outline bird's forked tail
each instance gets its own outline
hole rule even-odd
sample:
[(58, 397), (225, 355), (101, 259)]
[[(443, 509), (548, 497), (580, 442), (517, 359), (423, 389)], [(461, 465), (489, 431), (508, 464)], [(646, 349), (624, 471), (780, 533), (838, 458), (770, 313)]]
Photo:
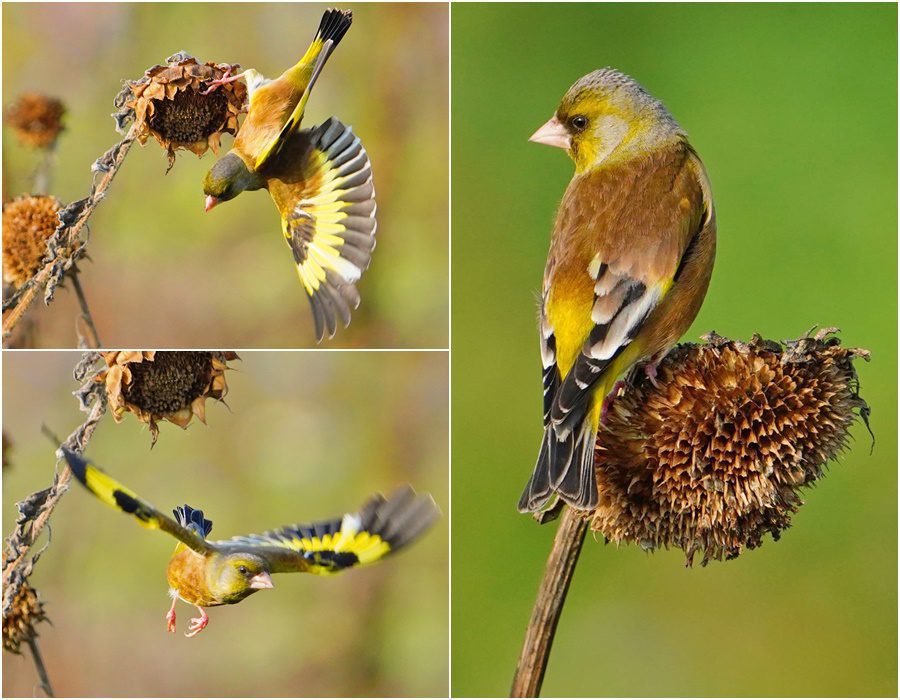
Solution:
[(539, 454), (533, 473), (519, 501), (518, 510), (523, 513), (540, 511), (548, 502), (556, 493), (567, 505), (580, 510), (593, 510), (599, 501), (594, 464), (594, 452), (597, 430), (592, 412), (588, 411), (586, 415), (570, 429), (561, 431), (551, 423), (545, 427)]

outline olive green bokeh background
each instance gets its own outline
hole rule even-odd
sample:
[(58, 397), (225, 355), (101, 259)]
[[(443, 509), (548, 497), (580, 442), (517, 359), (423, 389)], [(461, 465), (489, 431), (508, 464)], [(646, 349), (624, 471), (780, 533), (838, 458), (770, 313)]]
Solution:
[[(183, 151), (167, 176), (165, 152), (151, 138), (144, 148), (134, 147), (91, 221), (90, 262), (83, 263), (81, 278), (102, 340), (107, 347), (302, 347), (315, 345), (311, 315), (272, 201), (265, 191), (247, 193), (205, 214), (201, 180), (216, 158), (210, 151), (202, 159)], [(359, 285), (362, 301), (349, 328), (341, 330), (325, 347), (444, 348), (448, 341), (448, 7), (441, 4), (343, 3), (355, 13), (353, 25), (328, 64), (309, 102), (305, 125), (320, 123), (332, 114), (353, 127), (371, 156), (378, 206), (378, 247)], [(3, 105), (22, 92), (36, 90), (60, 97), (67, 104), (66, 129), (59, 142), (52, 193), (66, 203), (88, 195), (91, 163), (120, 138), (109, 115), (123, 79), (135, 79), (182, 48), (203, 61), (239, 63), (273, 77), (297, 61), (310, 43), (326, 5), (315, 3), (173, 3), (29, 4), (3, 5)], [(39, 347), (75, 347), (74, 319), (77, 307), (73, 292), (61, 291), (50, 308), (36, 308), (30, 315), (38, 325), (36, 343)], [(30, 189), (30, 175), (39, 159), (9, 132), (3, 137), (4, 196), (14, 197)], [(234, 139), (226, 134), (222, 143), (224, 155)]]
[[(445, 516), (418, 543), (386, 561), (332, 577), (276, 575), (274, 588), (235, 605), (209, 609), (210, 626), (194, 640), (182, 636), (195, 610), (179, 603), (177, 635), (167, 634), (164, 617), (169, 604), (164, 570), (175, 542), (165, 534), (144, 530), (73, 484), (52, 517), (52, 541), (30, 580), (41, 593), (52, 624), (39, 626), (41, 650), (58, 696), (445, 696), (448, 689), (448, 410), (446, 353), (245, 353), (228, 374), (228, 406), (207, 402), (208, 427), (194, 421), (185, 432), (170, 423), (161, 423), (159, 441), (151, 452), (149, 430), (129, 413), (119, 425), (104, 416), (87, 452), (105, 470), (162, 510), (186, 503), (202, 508), (214, 524), (213, 537), (221, 538), (334, 516), (356, 508), (370, 495), (406, 483), (433, 494)], [(3, 476), (3, 533), (8, 535), (16, 518), (15, 502), (50, 483), (54, 467), (53, 448), (40, 431), (42, 421), (64, 435), (84, 420), (73, 395), (72, 369), (80, 355), (74, 352), (3, 353), (3, 430), (14, 442)], [(3, 651), (3, 696), (33, 696), (37, 678), (28, 650), (20, 658)]]
[(565, 90), (580, 76), (609, 64), (632, 75), (665, 104), (691, 135), (712, 179), (719, 222), (719, 255), (706, 303), (686, 339), (693, 340), (711, 328), (729, 337), (797, 338), (815, 324), (839, 326), (846, 344), (870, 348), (873, 362), (858, 366), (864, 396), (873, 408), (874, 454), (864, 427), (856, 426), (852, 447), (813, 491), (782, 539), (728, 562), (685, 570), (680, 550), (647, 555), (634, 547), (617, 548), (587, 540), (557, 635), (544, 686), (544, 695), (674, 696), (897, 695), (897, 324), (897, 65), (895, 5), (455, 4), (452, 9), (453, 506), (452, 683), (454, 695), (506, 695), (555, 527), (540, 527), (514, 509), (540, 446), (541, 393), (535, 305), (556, 206), (573, 171), (565, 153), (526, 140), (554, 111)]

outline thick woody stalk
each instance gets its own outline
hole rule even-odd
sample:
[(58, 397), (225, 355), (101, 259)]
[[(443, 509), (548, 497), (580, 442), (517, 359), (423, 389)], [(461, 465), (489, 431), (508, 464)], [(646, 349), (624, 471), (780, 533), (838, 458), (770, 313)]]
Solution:
[(510, 697), (535, 697), (539, 695), (556, 630), (589, 524), (583, 516), (570, 508), (565, 508), (563, 512), (532, 612), (510, 692)]

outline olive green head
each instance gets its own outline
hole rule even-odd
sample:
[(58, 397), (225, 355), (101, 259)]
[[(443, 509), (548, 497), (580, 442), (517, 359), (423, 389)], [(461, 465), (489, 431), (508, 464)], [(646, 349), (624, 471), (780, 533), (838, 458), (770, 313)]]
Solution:
[(604, 68), (588, 74), (576, 81), (564, 95), (554, 116), (531, 137), (532, 141), (564, 148), (576, 163), (576, 170), (581, 172), (603, 164), (630, 158), (685, 136), (681, 129), (662, 103), (645, 91), (635, 80), (612, 68)]
[(267, 562), (261, 557), (251, 553), (240, 552), (229, 554), (224, 554), (215, 558), (210, 564), (207, 571), (208, 585), (210, 589), (222, 603), (237, 602), (258, 590), (274, 587)]
[(264, 184), (261, 178), (250, 171), (242, 159), (235, 152), (230, 152), (217, 161), (207, 173), (204, 179), (204, 192), (207, 196), (206, 205), (206, 212), (221, 202), (231, 200), (243, 191), (260, 189)]

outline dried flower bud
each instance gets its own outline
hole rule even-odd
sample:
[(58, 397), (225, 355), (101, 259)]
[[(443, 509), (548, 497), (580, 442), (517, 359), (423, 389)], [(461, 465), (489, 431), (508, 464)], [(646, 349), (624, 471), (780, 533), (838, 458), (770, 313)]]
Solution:
[(5, 650), (19, 654), (21, 643), (30, 641), (38, 636), (34, 628), (36, 624), (47, 619), (38, 593), (27, 582), (23, 582), (14, 598), (7, 614), (3, 619), (3, 645)]
[(29, 146), (39, 148), (45, 148), (53, 145), (63, 128), (61, 121), (65, 111), (64, 105), (60, 100), (36, 93), (25, 93), (20, 96), (17, 101), (8, 107), (6, 116), (7, 122), (22, 143)]
[(114, 116), (120, 129), (127, 121), (134, 120), (137, 138), (143, 145), (151, 134), (167, 152), (169, 170), (174, 163), (176, 149), (187, 149), (201, 157), (210, 147), (217, 155), (222, 133), (236, 134), (238, 126), (238, 116), (242, 111), (247, 94), (245, 85), (239, 81), (222, 85), (208, 95), (202, 94), (209, 81), (225, 77), (225, 71), (235, 72), (238, 65), (200, 63), (183, 51), (169, 58), (165, 66), (158, 65), (151, 68), (138, 81), (127, 81), (114, 102), (119, 111)]
[(45, 195), (23, 195), (3, 206), (2, 219), (3, 281), (17, 288), (23, 284), (39, 270), (43, 259), (47, 252), (47, 241), (53, 234), (60, 223), (57, 214), (61, 208), (60, 202), (54, 197)]
[(128, 411), (150, 426), (152, 445), (156, 442), (159, 433), (157, 421), (167, 420), (185, 429), (194, 415), (205, 424), (205, 403), (207, 399), (222, 400), (228, 391), (224, 374), (229, 360), (238, 359), (234, 352), (109, 351), (100, 353), (108, 367), (96, 375), (95, 381), (104, 383), (115, 422), (121, 422)]
[(867, 420), (868, 408), (859, 395), (853, 359), (868, 356), (867, 351), (843, 348), (829, 331), (783, 345), (754, 338), (748, 345), (711, 336), (707, 345), (681, 345), (670, 353), (658, 368), (658, 389), (643, 377), (613, 402), (606, 425), (599, 434), (595, 456), (600, 504), (590, 515), (593, 529), (614, 542), (634, 542), (646, 549), (676, 547), (684, 550), (688, 566), (698, 552), (704, 565), (711, 559), (735, 558), (745, 548), (759, 547), (767, 531), (777, 540), (801, 504), (799, 490), (821, 478), (825, 464), (837, 456), (847, 444), (849, 427), (859, 415)]

